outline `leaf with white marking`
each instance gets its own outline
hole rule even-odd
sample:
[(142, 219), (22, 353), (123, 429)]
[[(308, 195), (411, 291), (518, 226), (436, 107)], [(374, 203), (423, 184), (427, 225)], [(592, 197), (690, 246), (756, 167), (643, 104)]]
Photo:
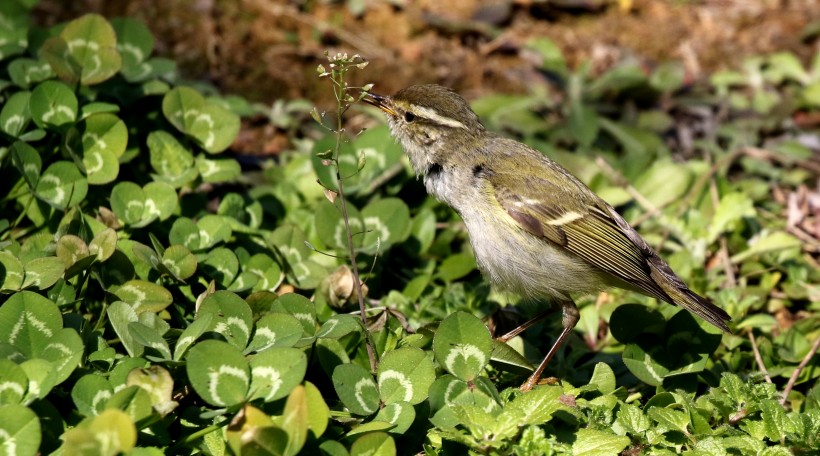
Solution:
[(153, 169), (156, 174), (155, 178), (171, 185), (175, 188), (179, 188), (191, 182), (199, 175), (194, 163), (194, 155), (172, 135), (165, 131), (158, 130), (150, 133), (147, 139), (147, 143), (150, 155), (150, 162)]
[(177, 402), (172, 400), (174, 381), (169, 371), (159, 365), (153, 365), (147, 368), (135, 369), (129, 373), (127, 382), (129, 386), (138, 386), (147, 393), (150, 398), (152, 407), (163, 416), (165, 416), (178, 406)]
[(145, 210), (145, 194), (142, 188), (130, 181), (119, 182), (112, 190), (111, 195), (111, 207), (114, 213), (125, 223), (130, 225), (135, 224), (141, 221)]
[(249, 400), (262, 398), (265, 403), (280, 399), (286, 396), (303, 380), (307, 367), (307, 358), (304, 352), (298, 349), (285, 347), (273, 347), (250, 357), (251, 381)]
[(54, 336), (43, 345), (35, 348), (34, 356), (51, 362), (54, 367), (56, 375), (56, 384), (59, 384), (66, 380), (79, 365), (83, 355), (84, 347), (82, 340), (75, 330), (71, 328), (64, 328), (57, 331)]
[(362, 332), (362, 323), (360, 318), (353, 315), (345, 314), (338, 314), (325, 321), (315, 336), (318, 338), (328, 338), (337, 339), (353, 332)]
[(189, 347), (203, 334), (210, 328), (213, 314), (209, 313), (204, 314), (198, 314), (196, 319), (182, 332), (177, 340), (173, 356), (174, 361), (179, 361), (186, 353)]
[(62, 210), (75, 206), (85, 199), (88, 191), (88, 182), (74, 163), (66, 161), (57, 161), (50, 165), (41, 176), (37, 184), (36, 193), (39, 198), (55, 208)]
[(12, 161), (18, 171), (22, 174), (30, 189), (35, 189), (39, 181), (40, 175), (42, 168), (42, 161), (39, 154), (36, 149), (24, 142), (18, 140), (11, 146)]
[(31, 120), (31, 114), (29, 106), (31, 93), (26, 91), (17, 92), (10, 96), (5, 102), (0, 112), (0, 130), (13, 137), (17, 137), (23, 133), (26, 129)]
[(117, 40), (116, 47), (120, 54), (122, 59), (122, 68), (121, 70), (123, 74), (132, 74), (140, 70), (139, 66), (150, 57), (154, 46), (154, 38), (150, 31), (144, 23), (138, 20), (130, 18), (115, 18), (111, 20), (111, 24), (116, 34)]
[(226, 242), (230, 239), (232, 232), (229, 221), (225, 217), (216, 215), (206, 215), (200, 219), (197, 223), (199, 229), (200, 241), (200, 248), (206, 248), (211, 247), (219, 243)]
[[(303, 296), (293, 293), (289, 293), (279, 297), (272, 305), (271, 310), (275, 312), (282, 312), (287, 313), (295, 317), (302, 325), (304, 331), (302, 342), (311, 341), (316, 332), (316, 310), (315, 306), (310, 300)], [(301, 343), (296, 346), (302, 346)]]
[(56, 257), (43, 257), (36, 258), (25, 264), (25, 277), (22, 286), (24, 288), (33, 288), (42, 290), (50, 288), (53, 285), (64, 275), (65, 270), (65, 266), (62, 260)]
[(27, 358), (35, 357), (38, 350), (42, 347), (62, 328), (62, 316), (57, 306), (50, 300), (29, 290), (13, 294), (0, 308), (0, 342), (7, 343), (17, 349)]
[(379, 394), (377, 386), (370, 373), (364, 368), (356, 364), (341, 364), (334, 369), (332, 379), (336, 392), (343, 404), (349, 409), (352, 414), (365, 416), (370, 415), (378, 410), (379, 402)]
[(376, 416), (373, 420), (374, 422), (379, 421), (390, 423), (395, 426), (387, 431), (392, 434), (402, 435), (407, 431), (414, 421), (416, 417), (415, 409), (412, 405), (406, 402), (392, 402), (381, 408)]
[(21, 261), (10, 252), (5, 250), (0, 252), (0, 290), (11, 290), (16, 291), (22, 288), (24, 277), (24, 267)]
[(197, 266), (197, 258), (187, 248), (181, 245), (172, 245), (167, 248), (163, 254), (160, 266), (178, 280), (182, 281), (190, 277), (196, 272)]
[(265, 315), (256, 322), (253, 337), (244, 352), (260, 352), (272, 347), (293, 347), (302, 338), (304, 331), (303, 327), (300, 321), (290, 314), (278, 312), (273, 312)]
[(37, 454), (42, 438), (41, 425), (37, 415), (30, 409), (21, 405), (4, 405), (0, 407), (0, 434), (2, 441), (2, 445), (7, 454), (13, 454), (16, 456), (33, 456)]
[(206, 297), (202, 302), (197, 313), (197, 318), (206, 314), (211, 314), (212, 320), (209, 329), (222, 335), (232, 345), (241, 350), (247, 346), (250, 336), (253, 320), (252, 312), (248, 304), (236, 294), (228, 291), (220, 290)]
[(24, 399), (24, 405), (28, 405), (36, 400), (45, 398), (56, 385), (57, 381), (56, 371), (53, 363), (40, 358), (36, 358), (25, 361), (19, 365), (26, 374), (28, 381), (28, 388), (26, 396)]
[(8, 72), (9, 76), (14, 83), (20, 87), (24, 88), (28, 88), (37, 83), (53, 78), (55, 74), (50, 64), (44, 60), (38, 60), (27, 58), (19, 58), (12, 61), (8, 66)]
[(192, 386), (199, 396), (212, 405), (220, 407), (233, 406), (245, 401), (251, 378), (251, 372), (249, 364), (238, 348), (224, 342), (216, 340), (207, 340), (197, 344), (191, 348), (186, 358), (186, 371)]
[(115, 180), (119, 172), (119, 159), (124, 153), (128, 140), (128, 135), (125, 123), (114, 114), (106, 113), (92, 114), (82, 121), (78, 126), (81, 138), (82, 161), (90, 184), (106, 184)]
[(236, 279), (239, 267), (239, 261), (233, 251), (224, 247), (220, 247), (210, 251), (205, 259), (201, 262), (200, 269), (217, 283), (220, 287), (226, 288)]
[(150, 182), (143, 187), (143, 191), (145, 196), (144, 205), (144, 210), (141, 222), (134, 226), (140, 227), (145, 226), (157, 219), (161, 220), (165, 220), (171, 216), (176, 209), (178, 204), (178, 196), (174, 187), (167, 183), (163, 182)]
[(404, 347), (388, 352), (380, 361), (377, 374), (380, 396), (382, 401), (386, 404), (397, 402), (405, 402), (415, 405), (426, 399), (429, 388), (435, 379), (435, 369), (431, 360), (423, 350), (413, 347)]
[(115, 75), (119, 70), (122, 64), (122, 59), (116, 48), (117, 42), (115, 31), (104, 17), (94, 14), (87, 14), (79, 18), (69, 22), (61, 32), (60, 37), (66, 42), (70, 56), (81, 68), (80, 77), (81, 83), (85, 85), (97, 84), (106, 80)]
[(365, 233), (362, 243), (362, 250), (369, 253), (376, 253), (384, 250), (392, 244), (404, 241), (410, 235), (410, 212), (406, 204), (398, 198), (385, 198), (376, 201), (363, 208), (361, 212), (361, 218), (364, 224)]
[(199, 229), (194, 221), (186, 217), (177, 217), (170, 229), (169, 238), (169, 242), (173, 245), (178, 244), (183, 246), (192, 251), (200, 250), (201, 238)]
[(205, 151), (212, 153), (222, 152), (232, 143), (239, 131), (239, 116), (215, 103), (205, 100), (200, 93), (190, 87), (177, 87), (168, 92), (163, 99), (162, 109), (165, 116), (178, 130), (194, 138)]
[(474, 315), (464, 312), (457, 312), (447, 317), (440, 325), (434, 337), (433, 344), (433, 351), (439, 364), (447, 371), (464, 381), (472, 381), (481, 373), (489, 360), (492, 347), (492, 339), (486, 326)]
[(209, 159), (202, 155), (196, 157), (196, 165), (203, 182), (212, 183), (233, 182), (241, 175), (241, 168), (239, 163), (233, 158), (219, 159)]
[(128, 329), (128, 325), (132, 322), (138, 321), (138, 316), (133, 307), (121, 301), (116, 301), (109, 306), (107, 312), (107, 316), (115, 332), (128, 353), (132, 357), (137, 357), (142, 355), (144, 349), (142, 344), (138, 343)]
[(173, 298), (170, 292), (165, 288), (160, 285), (150, 282), (136, 279), (128, 281), (121, 285), (116, 287), (112, 287), (110, 291), (122, 301), (128, 304), (134, 309), (137, 314), (144, 312), (158, 312), (164, 309), (171, 304)]
[(13, 361), (6, 359), (0, 359), (0, 405), (19, 404), (23, 399), (28, 388), (28, 381), (25, 371)]
[(78, 111), (78, 100), (72, 90), (64, 83), (52, 80), (48, 80), (38, 85), (31, 94), (29, 105), (32, 118), (39, 127), (45, 129), (58, 129), (63, 126), (72, 123), (77, 119)]
[(648, 353), (639, 345), (635, 343), (628, 343), (625, 348), (622, 355), (624, 363), (631, 373), (643, 382), (653, 386), (660, 386), (663, 382), (664, 377), (668, 374), (668, 369), (663, 366), (656, 361), (657, 358), (663, 357), (662, 352), (664, 351), (662, 346), (656, 346), (652, 353)]
[(104, 376), (97, 374), (86, 374), (77, 381), (71, 391), (71, 397), (79, 413), (85, 416), (95, 416), (101, 413), (105, 408), (106, 402), (114, 395), (114, 390), (110, 382)]
[(131, 333), (135, 341), (139, 343), (145, 347), (144, 356), (151, 361), (161, 361), (170, 360), (172, 357), (168, 344), (157, 330), (139, 322), (132, 322), (128, 324), (128, 329)]
[(89, 253), (95, 256), (97, 261), (104, 262), (113, 255), (116, 250), (117, 239), (117, 234), (115, 230), (111, 228), (106, 228), (95, 235), (95, 236), (89, 244)]

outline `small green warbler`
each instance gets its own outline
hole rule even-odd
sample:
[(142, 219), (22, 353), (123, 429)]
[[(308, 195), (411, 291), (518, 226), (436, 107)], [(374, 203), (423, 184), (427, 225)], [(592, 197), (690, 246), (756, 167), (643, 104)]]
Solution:
[[(633, 290), (685, 308), (727, 333), (730, 317), (726, 312), (690, 289), (615, 210), (565, 169), (530, 146), (488, 132), (465, 100), (452, 90), (436, 85), (416, 85), (405, 88), (392, 96), (369, 94), (364, 100), (385, 112), (392, 133), (401, 144), (417, 174), (421, 175), (428, 192), (457, 211), (465, 223), (480, 270), (493, 285), (531, 299), (551, 299), (560, 304), (563, 314), (563, 329), (542, 362), (520, 389), (527, 391), (537, 384), (547, 364), (578, 322), (580, 313), (569, 294), (597, 292), (613, 286)], [(506, 341), (532, 325), (540, 316), (501, 337)]]

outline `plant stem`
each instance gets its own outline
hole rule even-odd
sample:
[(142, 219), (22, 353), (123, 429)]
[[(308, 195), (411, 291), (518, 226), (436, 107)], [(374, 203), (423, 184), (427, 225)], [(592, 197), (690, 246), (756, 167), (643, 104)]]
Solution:
[(343, 184), (338, 156), (340, 150), (343, 132), (342, 118), (346, 109), (344, 100), (345, 95), (344, 80), (344, 71), (340, 70), (332, 79), (339, 78), (338, 85), (338, 92), (335, 86), (334, 91), (337, 101), (337, 107), (335, 139), (334, 160), (337, 182), (337, 186), (345, 229), (353, 277), (366, 341), (366, 347), (372, 373), (376, 371), (377, 365), (376, 355), (373, 341), (367, 326), (366, 309), (356, 257), (356, 250), (354, 246), (352, 232), (350, 226)]
[(820, 347), (820, 336), (814, 342), (811, 348), (807, 354), (791, 375), (780, 400), (780, 404), (784, 405), (790, 392), (794, 386), (800, 373), (817, 352)]

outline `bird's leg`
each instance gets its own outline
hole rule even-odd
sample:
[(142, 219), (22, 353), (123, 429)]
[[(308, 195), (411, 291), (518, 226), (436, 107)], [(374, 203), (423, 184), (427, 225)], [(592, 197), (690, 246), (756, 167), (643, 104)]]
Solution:
[(520, 388), (522, 392), (530, 391), (538, 382), (546, 366), (552, 358), (576, 325), (580, 318), (580, 314), (575, 304), (571, 299), (560, 301), (563, 311), (563, 330), (543, 360), (538, 367), (528, 379)]
[(522, 332), (528, 329), (535, 324), (539, 322), (555, 311), (555, 309), (550, 309), (539, 314), (503, 335), (496, 339), (505, 343), (518, 335)]

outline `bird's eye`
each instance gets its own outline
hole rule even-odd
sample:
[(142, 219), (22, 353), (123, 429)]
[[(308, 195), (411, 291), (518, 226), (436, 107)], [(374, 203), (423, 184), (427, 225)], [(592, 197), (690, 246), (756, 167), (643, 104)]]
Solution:
[(416, 118), (416, 115), (411, 112), (406, 112), (404, 116), (405, 121), (409, 123), (409, 122), (413, 122)]

